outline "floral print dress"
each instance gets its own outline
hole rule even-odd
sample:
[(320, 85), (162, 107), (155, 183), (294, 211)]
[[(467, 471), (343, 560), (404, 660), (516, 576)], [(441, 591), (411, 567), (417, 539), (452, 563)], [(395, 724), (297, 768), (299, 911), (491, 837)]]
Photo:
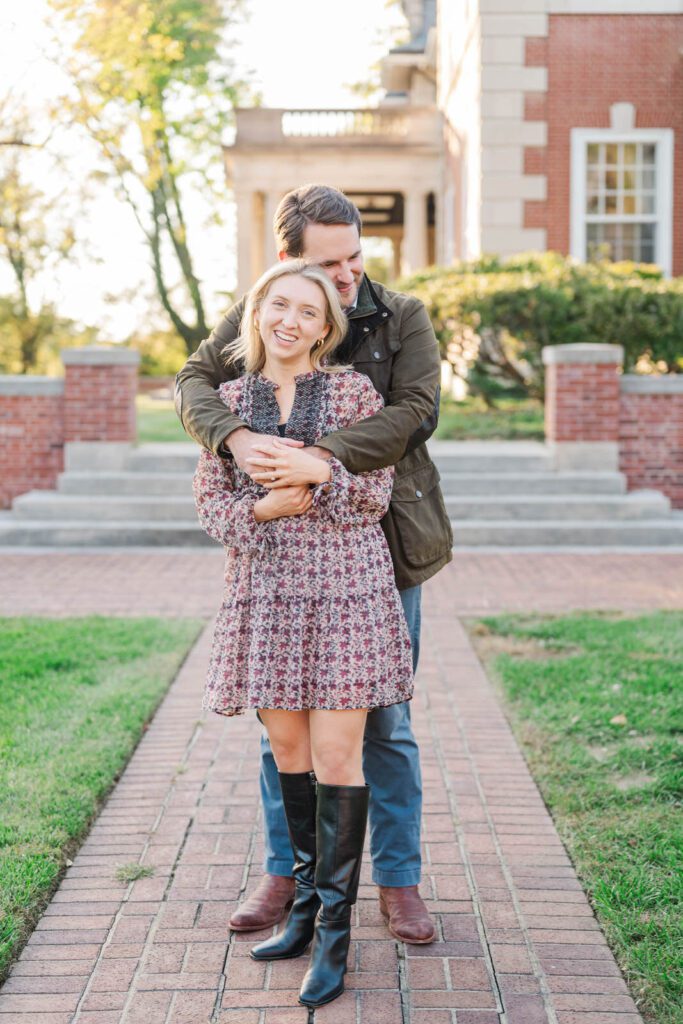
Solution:
[[(225, 592), (216, 621), (203, 707), (228, 716), (253, 708), (310, 709), (347, 709), (386, 706), (411, 698), (413, 673), (410, 641), (389, 551), (380, 523), (389, 505), (393, 479), (393, 467), (353, 476), (334, 456), (330, 460), (332, 482), (315, 488), (312, 508), (305, 514), (258, 523), (253, 517), (254, 504), (268, 492), (232, 463), (203, 450), (194, 478), (194, 494), (200, 522), (210, 536), (226, 547)], [(284, 434), (312, 445), (322, 437), (372, 415), (382, 407), (382, 400), (366, 376), (351, 370), (334, 373), (315, 371), (295, 377), (294, 405)], [(277, 436), (280, 415), (274, 382), (257, 372), (220, 385), (219, 392), (227, 406), (257, 432)]]

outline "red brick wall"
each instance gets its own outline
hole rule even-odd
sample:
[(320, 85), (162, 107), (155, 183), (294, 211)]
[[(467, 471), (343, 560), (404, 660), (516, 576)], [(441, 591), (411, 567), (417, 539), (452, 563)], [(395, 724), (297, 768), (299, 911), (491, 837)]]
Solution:
[(530, 146), (525, 153), (525, 174), (548, 173), (547, 203), (528, 202), (525, 211), (525, 226), (546, 226), (548, 248), (569, 252), (570, 194), (570, 128), (610, 128), (609, 109), (614, 102), (630, 102), (636, 106), (636, 128), (673, 128), (675, 132), (673, 274), (683, 274), (683, 62), (678, 51), (683, 45), (683, 15), (550, 15), (548, 38), (526, 40), (526, 65), (548, 67), (548, 91), (543, 104), (537, 94), (527, 97), (527, 119), (548, 121), (548, 144), (545, 150)]
[(627, 477), (629, 490), (647, 488), (659, 490), (670, 498), (674, 507), (683, 508), (683, 394), (644, 394), (624, 392), (621, 396), (619, 430), (620, 454), (620, 469)]
[(88, 364), (67, 364), (65, 379), (65, 441), (134, 441), (136, 436), (135, 397), (137, 389), (137, 366), (132, 365)]
[(0, 395), (0, 507), (8, 508), (17, 495), (33, 489), (50, 489), (55, 487), (58, 475), (63, 470), (63, 452), (64, 436), (62, 395), (17, 395)]
[(545, 430), (547, 440), (559, 442), (590, 441), (617, 441), (619, 415), (619, 380), (615, 364), (575, 363), (559, 363), (546, 366)]

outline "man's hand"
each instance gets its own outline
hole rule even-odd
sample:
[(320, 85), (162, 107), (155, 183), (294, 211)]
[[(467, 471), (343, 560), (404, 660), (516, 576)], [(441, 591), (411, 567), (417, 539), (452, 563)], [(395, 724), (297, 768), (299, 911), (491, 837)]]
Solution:
[(302, 450), (283, 443), (283, 439), (270, 438), (264, 442), (260, 441), (252, 446), (252, 452), (245, 461), (245, 470), (253, 480), (270, 489), (325, 483), (331, 479), (331, 470), (327, 461), (310, 453), (310, 450)]
[(254, 517), (258, 523), (286, 516), (302, 515), (308, 511), (312, 504), (312, 493), (309, 486), (302, 486), (280, 487), (273, 490), (265, 497), (254, 504)]
[[(254, 445), (272, 441), (271, 435), (264, 435), (255, 433), (246, 428), (239, 428), (227, 436), (223, 443), (231, 452), (237, 465), (242, 471), (249, 472), (246, 462), (252, 452)], [(282, 443), (294, 447), (303, 447), (303, 441), (286, 438), (281, 438)]]

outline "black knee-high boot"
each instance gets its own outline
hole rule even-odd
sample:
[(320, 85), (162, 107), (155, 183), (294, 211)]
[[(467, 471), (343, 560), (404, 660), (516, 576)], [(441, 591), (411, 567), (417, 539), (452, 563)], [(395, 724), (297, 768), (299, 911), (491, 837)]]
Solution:
[(367, 786), (335, 786), (318, 784), (317, 825), (317, 861), (315, 875), (315, 885), (322, 904), (316, 919), (310, 966), (304, 978), (299, 997), (301, 1003), (310, 1007), (321, 1006), (333, 1000), (343, 992), (347, 958), (350, 940), (351, 908), (356, 901), (367, 818), (369, 791)]
[(303, 953), (313, 937), (315, 918), (321, 904), (315, 888), (316, 841), (316, 782), (312, 772), (291, 774), (279, 773), (284, 808), (295, 861), (293, 871), (295, 882), (295, 896), (283, 930), (275, 936), (256, 945), (251, 951), (251, 957), (256, 960), (274, 960), (298, 957)]

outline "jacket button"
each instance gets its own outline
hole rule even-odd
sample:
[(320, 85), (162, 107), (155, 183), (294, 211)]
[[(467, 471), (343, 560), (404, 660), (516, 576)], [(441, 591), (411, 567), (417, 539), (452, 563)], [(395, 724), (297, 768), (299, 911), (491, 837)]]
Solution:
[(381, 353), (378, 351), (374, 351), (373, 353), (373, 357), (376, 359), (380, 359), (381, 357)]
[(415, 494), (417, 498), (421, 498), (423, 495), (421, 491), (419, 489), (415, 491)]
[(370, 329), (368, 326), (366, 326), (363, 328), (365, 333), (369, 333)]
[(382, 315), (385, 319), (388, 315), (388, 313), (387, 312), (383, 312)]

